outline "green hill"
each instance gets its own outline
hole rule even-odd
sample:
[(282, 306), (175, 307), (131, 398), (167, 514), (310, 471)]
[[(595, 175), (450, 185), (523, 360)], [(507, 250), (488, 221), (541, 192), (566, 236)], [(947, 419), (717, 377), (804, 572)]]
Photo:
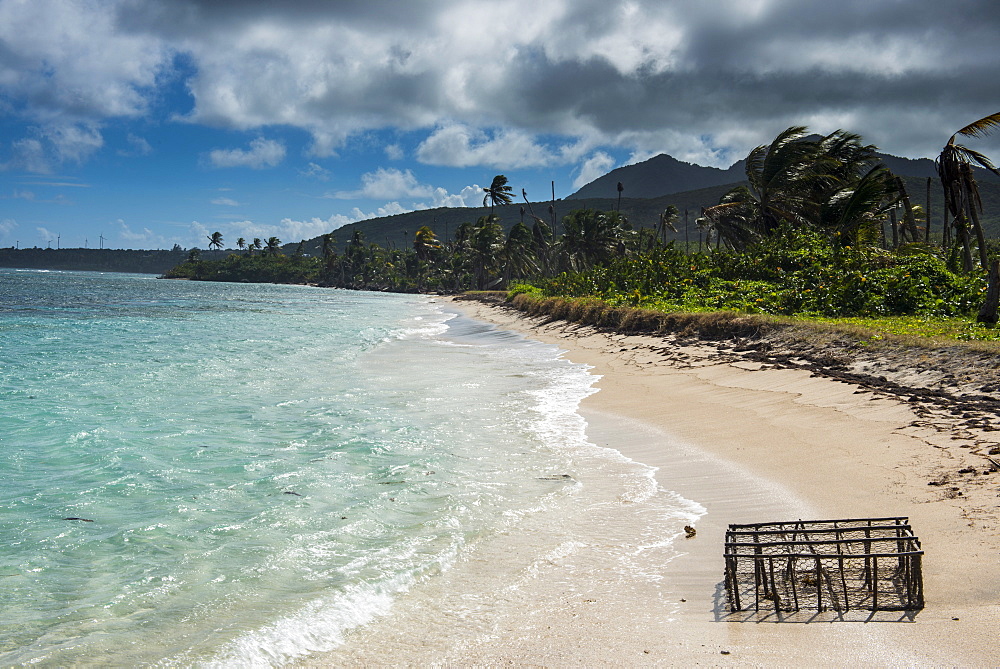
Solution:
[[(346, 225), (332, 232), (339, 252), (352, 237), (355, 230), (359, 230), (367, 241), (391, 248), (409, 247), (418, 228), (428, 225), (441, 239), (451, 239), (462, 222), (474, 222), (480, 217), (489, 214), (489, 208), (437, 208), (372, 219)], [(635, 228), (656, 226), (659, 216), (669, 204), (676, 206), (681, 214), (677, 233), (668, 233), (668, 239), (685, 241), (684, 212), (688, 212), (687, 239), (696, 243), (698, 232), (695, 223), (703, 207), (714, 206), (737, 182), (647, 198), (621, 198), (621, 209)], [(571, 211), (581, 209), (614, 210), (617, 204), (617, 197), (603, 198), (579, 198), (531, 203), (534, 214), (550, 223), (549, 204), (555, 208), (557, 222), (555, 233), (561, 232), (558, 222)], [(980, 182), (980, 190), (984, 208), (982, 219), (987, 236), (1000, 239), (1000, 182)], [(931, 194), (932, 235), (940, 236), (944, 209), (942, 190), (938, 179), (932, 178)], [(520, 220), (520, 208), (525, 207), (525, 224), (533, 224), (528, 206), (512, 204), (495, 208), (495, 212), (507, 231)], [(926, 206), (926, 177), (903, 177), (913, 205)], [(321, 247), (320, 237), (306, 241), (304, 251), (310, 254), (319, 254)], [(298, 242), (285, 245), (286, 252), (292, 252)]]

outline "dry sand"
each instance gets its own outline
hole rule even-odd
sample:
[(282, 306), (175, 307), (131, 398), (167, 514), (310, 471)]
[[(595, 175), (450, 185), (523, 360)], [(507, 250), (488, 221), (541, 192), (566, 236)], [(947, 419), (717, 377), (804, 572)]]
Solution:
[[(523, 596), (502, 600), (473, 620), (427, 621), (428, 626), (455, 625), (456, 643), (427, 645), (413, 638), (392, 638), (393, 618), (420, 617), (421, 607), (443, 593), (424, 592), (346, 644), (343, 651), (307, 664), (536, 666), (759, 665), (991, 666), (998, 663), (994, 649), (1000, 621), (1000, 472), (993, 473), (985, 456), (996, 444), (1000, 416), (953, 415), (940, 400), (932, 409), (801, 369), (776, 368), (706, 344), (691, 345), (661, 337), (615, 335), (576, 325), (532, 319), (502, 306), (463, 301), (452, 304), (464, 314), (560, 347), (568, 360), (592, 365), (600, 390), (581, 405), (591, 440), (656, 468), (658, 484), (704, 506), (708, 512), (698, 520), (696, 537), (677, 541), (682, 554), (668, 565), (661, 587), (649, 594), (606, 565), (560, 574), (568, 568), (557, 558), (547, 561), (540, 579), (569, 581), (562, 591), (539, 589), (539, 600)], [(838, 617), (835, 613), (796, 616), (779, 622), (773, 615), (729, 614), (722, 589), (724, 531), (729, 523), (907, 515), (922, 544), (926, 607), (914, 615), (900, 613)], [(480, 630), (463, 636), (464, 625)], [(429, 629), (434, 637), (449, 631)]]
[[(883, 396), (800, 369), (768, 369), (705, 345), (680, 345), (658, 337), (610, 334), (562, 322), (546, 323), (500, 306), (461, 301), (454, 305), (471, 316), (561, 347), (569, 360), (593, 365), (600, 391), (583, 402), (593, 441), (614, 447), (633, 459), (657, 467), (660, 485), (702, 503), (709, 511), (698, 523), (697, 536), (682, 543), (687, 553), (671, 564), (679, 612), (667, 626), (644, 630), (629, 624), (629, 612), (621, 601), (608, 602), (607, 610), (588, 614), (597, 625), (591, 630), (577, 620), (553, 620), (552, 632), (525, 638), (514, 630), (490, 648), (477, 648), (470, 660), (481, 663), (546, 664), (773, 664), (989, 666), (997, 664), (996, 636), (1000, 619), (1000, 473), (993, 473), (985, 454), (998, 445), (988, 418), (982, 431), (964, 425), (972, 417), (924, 410), (918, 415), (898, 397)], [(730, 522), (760, 522), (801, 518), (908, 516), (923, 546), (926, 608), (912, 616), (882, 614), (870, 622), (839, 620), (833, 615), (817, 616), (810, 622), (781, 622), (726, 615), (719, 602), (724, 532)]]

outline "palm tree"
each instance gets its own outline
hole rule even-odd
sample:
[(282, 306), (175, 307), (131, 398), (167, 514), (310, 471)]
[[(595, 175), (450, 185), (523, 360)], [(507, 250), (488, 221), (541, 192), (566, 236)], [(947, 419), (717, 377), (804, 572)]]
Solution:
[(854, 245), (867, 243), (872, 245), (880, 234), (882, 223), (886, 215), (895, 208), (900, 199), (897, 178), (888, 169), (881, 165), (876, 165), (857, 181), (846, 185), (829, 195), (820, 205), (818, 225), (843, 244)]
[(783, 132), (768, 146), (760, 146), (751, 151), (746, 162), (746, 175), (749, 186), (739, 186), (728, 192), (716, 206), (706, 209), (700, 224), (708, 224), (721, 240), (738, 250), (774, 233), (783, 222), (795, 227), (818, 226), (832, 232), (854, 231), (863, 221), (868, 221), (888, 203), (894, 204), (898, 199), (898, 186), (891, 174), (876, 162), (874, 146), (863, 144), (859, 136), (839, 130), (825, 137), (814, 139), (806, 137), (807, 128), (794, 125)]
[(490, 216), (492, 217), (494, 213), (494, 205), (498, 204), (503, 205), (511, 204), (513, 200), (512, 194), (512, 188), (508, 185), (508, 179), (503, 175), (496, 175), (493, 180), (490, 187), (482, 189), (485, 194), (483, 202), (484, 208), (488, 200), (490, 203)]
[(335, 254), (334, 245), (335, 242), (333, 233), (327, 233), (322, 236), (322, 243), (321, 252), (323, 257), (328, 260)]
[(266, 248), (269, 254), (273, 256), (278, 255), (280, 251), (281, 241), (278, 237), (272, 236), (267, 240), (266, 244)]
[(237, 246), (241, 251), (245, 249), (247, 245), (246, 241), (243, 237), (239, 237), (236, 243)]
[(660, 213), (658, 227), (656, 233), (657, 240), (662, 238), (662, 243), (666, 246), (667, 229), (677, 233), (676, 224), (679, 219), (679, 211), (676, 206), (671, 204), (666, 207), (663, 213)]
[(441, 245), (435, 234), (429, 226), (422, 226), (416, 231), (413, 243), (413, 248), (416, 253), (418, 260), (425, 261), (429, 260), (435, 251), (441, 249)]
[(706, 209), (704, 219), (734, 248), (741, 249), (751, 242), (776, 230), (782, 220), (795, 224), (805, 221), (802, 212), (810, 190), (809, 178), (813, 172), (818, 150), (817, 142), (805, 138), (807, 130), (805, 126), (792, 126), (781, 133), (767, 146), (761, 145), (752, 150), (746, 160), (745, 172), (749, 186), (738, 186), (725, 195), (719, 205)]
[(492, 278), (496, 273), (504, 246), (504, 233), (503, 228), (494, 216), (485, 216), (479, 218), (473, 229), (472, 235), (469, 241), (474, 275), (477, 289), (486, 289), (491, 288), (501, 281), (502, 277)]
[(979, 220), (982, 204), (972, 167), (977, 165), (1000, 176), (1000, 172), (984, 154), (956, 143), (957, 136), (976, 137), (984, 136), (1000, 126), (1000, 112), (982, 118), (958, 130), (948, 141), (935, 163), (944, 191), (945, 204), (953, 219), (953, 223), (963, 244), (964, 258), (966, 270), (971, 270), (972, 262), (968, 226), (970, 219), (978, 242), (980, 259), (983, 269), (987, 269), (988, 263), (984, 234)]
[(538, 273), (538, 264), (533, 249), (533, 233), (522, 221), (513, 226), (508, 234), (503, 253), (505, 264), (504, 272), (506, 281), (516, 278), (526, 278)]
[(535, 217), (535, 222), (532, 228), (532, 250), (540, 266), (540, 269), (545, 276), (549, 276), (553, 270), (552, 263), (553, 234), (551, 228), (543, 219)]
[(254, 250), (261, 250), (263, 246), (262, 242), (260, 238), (254, 238), (252, 243), (248, 247), (250, 255), (252, 256)]
[(213, 249), (220, 250), (223, 246), (223, 236), (221, 232), (216, 231), (207, 237), (210, 240), (208, 245), (209, 249)]
[(573, 211), (563, 219), (564, 232), (561, 241), (565, 262), (572, 271), (584, 271), (599, 263), (605, 262), (624, 250), (624, 238), (628, 229), (626, 220), (616, 212), (601, 212), (587, 209)]

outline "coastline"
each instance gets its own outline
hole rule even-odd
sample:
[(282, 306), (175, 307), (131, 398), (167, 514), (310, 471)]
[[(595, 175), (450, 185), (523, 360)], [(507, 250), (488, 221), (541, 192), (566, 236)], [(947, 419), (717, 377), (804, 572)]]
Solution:
[[(656, 527), (676, 551), (651, 586), (627, 565), (584, 550), (568, 556), (545, 535), (498, 536), (478, 546), (465, 561), (395, 603), (389, 614), (350, 634), (336, 651), (303, 658), (300, 665), (453, 666), (843, 665), (862, 662), (875, 666), (986, 665), (994, 662), (993, 635), (1000, 620), (1000, 577), (997, 573), (1000, 473), (984, 474), (989, 463), (981, 454), (993, 432), (969, 432), (962, 416), (916, 409), (899, 398), (822, 376), (808, 369), (779, 368), (719, 353), (716, 347), (653, 336), (604, 333), (589, 327), (530, 317), (501, 305), (451, 300), (448, 307), (466, 316), (558, 347), (569, 361), (590, 365), (598, 391), (580, 404), (590, 441), (654, 468), (660, 489), (697, 503), (706, 512), (695, 522), (697, 535), (686, 540), (679, 521)], [(778, 622), (773, 615), (728, 614), (723, 586), (723, 536), (728, 523), (906, 515), (922, 543), (925, 608), (914, 615), (897, 612), (797, 615)], [(580, 546), (607, 530), (609, 543), (631, 511), (621, 505), (595, 518)], [(497, 569), (508, 569), (518, 582), (497, 589)], [(414, 638), (413, 630), (422, 628), (427, 638)]]
[[(684, 552), (664, 575), (681, 605), (665, 630), (631, 629), (625, 620), (618, 646), (595, 648), (594, 631), (570, 622), (569, 629), (516, 644), (500, 641), (469, 656), (442, 659), (486, 663), (576, 664), (617, 658), (616, 664), (671, 663), (742, 664), (780, 663), (841, 664), (860, 661), (878, 664), (989, 664), (994, 656), (992, 636), (1000, 619), (1000, 575), (997, 571), (1000, 473), (987, 474), (989, 462), (980, 455), (995, 433), (971, 433), (958, 422), (962, 416), (917, 414), (904, 402), (800, 369), (769, 369), (756, 362), (720, 361), (714, 346), (673, 344), (660, 337), (601, 333), (589, 327), (530, 318), (509, 308), (468, 301), (450, 303), (466, 315), (562, 348), (567, 359), (592, 365), (599, 390), (581, 405), (592, 441), (656, 468), (660, 485), (698, 502), (709, 510), (699, 521), (697, 536), (679, 545)], [(728, 523), (797, 519), (801, 511), (817, 518), (908, 516), (924, 549), (925, 608), (910, 618), (891, 616), (900, 622), (850, 622), (817, 617), (809, 624), (722, 620), (714, 600), (722, 575), (723, 534)], [(605, 612), (614, 616), (621, 601)], [(574, 635), (580, 644), (565, 644)]]

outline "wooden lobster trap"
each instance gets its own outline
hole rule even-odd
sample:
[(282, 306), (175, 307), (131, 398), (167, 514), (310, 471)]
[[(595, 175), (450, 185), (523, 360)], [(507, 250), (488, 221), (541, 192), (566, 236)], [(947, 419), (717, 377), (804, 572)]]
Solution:
[(803, 609), (845, 611), (853, 610), (890, 611), (922, 609), (924, 604), (921, 569), (922, 549), (906, 517), (892, 517), (743, 524), (731, 524), (726, 534), (725, 549), (725, 585), (731, 611), (741, 611), (753, 606), (754, 610), (797, 611)]

